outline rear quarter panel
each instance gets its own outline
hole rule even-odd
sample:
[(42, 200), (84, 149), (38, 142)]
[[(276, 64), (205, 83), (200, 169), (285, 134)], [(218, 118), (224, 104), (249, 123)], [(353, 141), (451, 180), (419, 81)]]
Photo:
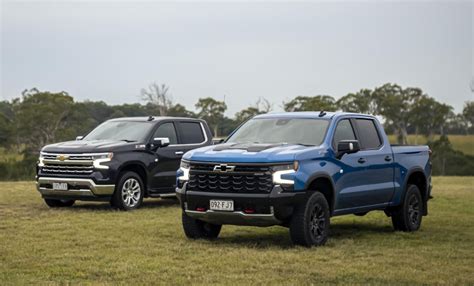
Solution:
[(427, 186), (430, 186), (431, 176), (431, 164), (429, 158), (429, 146), (393, 146), (392, 148), (395, 164), (395, 171), (394, 175), (395, 189), (394, 197), (392, 200), (392, 205), (397, 205), (401, 203), (408, 178), (413, 172), (420, 171), (424, 173), (427, 180)]

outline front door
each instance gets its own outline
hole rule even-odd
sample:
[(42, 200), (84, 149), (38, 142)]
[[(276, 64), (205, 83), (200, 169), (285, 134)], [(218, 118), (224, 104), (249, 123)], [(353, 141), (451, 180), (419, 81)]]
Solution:
[(169, 146), (158, 148), (156, 151), (156, 159), (151, 172), (151, 178), (149, 186), (152, 192), (156, 193), (165, 193), (174, 192), (176, 183), (176, 172), (179, 168), (182, 152), (178, 144), (178, 140), (175, 123), (173, 122), (163, 122), (156, 129), (152, 138), (169, 138), (170, 144)]
[[(335, 185), (337, 193), (337, 199), (335, 207), (336, 211), (343, 211), (358, 207), (362, 204), (360, 195), (365, 188), (366, 181), (364, 177), (366, 168), (365, 162), (360, 161), (360, 156), (358, 152), (351, 154), (344, 154), (339, 160), (338, 164), (340, 168), (339, 172), (336, 176)], [(342, 140), (354, 140), (358, 139), (356, 136), (355, 129), (352, 122), (348, 119), (342, 119), (337, 124), (332, 141), (333, 149), (336, 153), (338, 142)]]

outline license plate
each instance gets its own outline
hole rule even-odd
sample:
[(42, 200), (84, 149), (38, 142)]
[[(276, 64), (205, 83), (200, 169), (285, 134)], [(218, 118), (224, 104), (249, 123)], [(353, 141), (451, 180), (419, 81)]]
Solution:
[(234, 202), (231, 200), (210, 200), (210, 208), (211, 210), (226, 211), (234, 211)]
[(53, 190), (63, 191), (67, 191), (68, 189), (68, 184), (66, 183), (55, 183), (51, 184), (53, 185)]

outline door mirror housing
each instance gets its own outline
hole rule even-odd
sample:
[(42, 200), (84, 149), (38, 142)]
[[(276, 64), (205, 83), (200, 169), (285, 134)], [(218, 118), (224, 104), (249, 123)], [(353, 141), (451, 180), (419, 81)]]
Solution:
[(155, 137), (157, 138), (153, 138), (153, 140), (152, 144), (155, 149), (165, 147), (169, 145), (170, 145), (170, 141), (168, 137)]
[(339, 160), (345, 154), (349, 154), (358, 152), (360, 149), (359, 141), (357, 140), (342, 140), (338, 142), (337, 149), (337, 156), (336, 156)]
[(77, 136), (75, 140), (78, 141), (82, 140), (84, 137), (85, 136)]

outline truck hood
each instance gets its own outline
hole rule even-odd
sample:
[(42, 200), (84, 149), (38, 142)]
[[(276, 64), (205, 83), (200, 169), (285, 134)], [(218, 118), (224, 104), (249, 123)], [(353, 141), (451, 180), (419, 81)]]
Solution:
[(183, 159), (193, 161), (213, 162), (232, 163), (266, 163), (291, 162), (295, 160), (298, 155), (311, 149), (312, 150), (317, 149), (317, 147), (310, 146), (282, 144), (265, 144), (243, 143), (232, 143), (228, 144), (223, 144), (204, 147), (192, 150), (186, 153), (183, 157)]
[(47, 145), (42, 149), (43, 152), (62, 153), (90, 153), (101, 152), (124, 151), (134, 149), (136, 145), (140, 145), (140, 143), (134, 142), (130, 142), (110, 140), (94, 140), (90, 141), (82, 140), (76, 141), (69, 141), (63, 142)]

